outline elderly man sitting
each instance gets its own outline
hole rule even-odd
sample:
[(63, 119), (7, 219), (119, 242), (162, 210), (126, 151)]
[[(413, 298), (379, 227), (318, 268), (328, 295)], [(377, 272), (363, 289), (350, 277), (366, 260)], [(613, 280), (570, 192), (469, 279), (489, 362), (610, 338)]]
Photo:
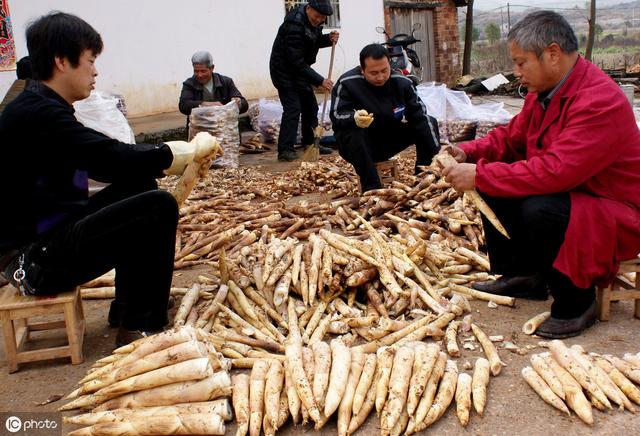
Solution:
[[(193, 67), (193, 76), (184, 81), (179, 103), (179, 110), (188, 117), (191, 113), (192, 109), (201, 106), (214, 106), (227, 104), (233, 99), (238, 105), (240, 114), (246, 112), (248, 108), (248, 103), (237, 88), (231, 78), (214, 72), (214, 66), (211, 54), (207, 51), (198, 51), (192, 56), (191, 60)], [(187, 128), (189, 122), (187, 117)]]

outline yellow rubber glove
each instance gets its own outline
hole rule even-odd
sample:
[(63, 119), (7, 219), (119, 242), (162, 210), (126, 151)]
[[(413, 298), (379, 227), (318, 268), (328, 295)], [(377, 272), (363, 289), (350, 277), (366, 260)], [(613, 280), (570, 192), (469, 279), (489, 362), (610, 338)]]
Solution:
[(202, 177), (207, 173), (211, 160), (223, 154), (222, 150), (217, 139), (208, 133), (204, 132), (199, 132), (190, 142), (180, 141), (174, 141), (166, 142), (173, 154), (173, 160), (171, 166), (163, 172), (167, 175), (182, 175), (189, 164), (193, 161), (202, 162), (203, 166), (199, 171), (199, 175)]
[(193, 161), (196, 149), (196, 145), (192, 143), (183, 141), (170, 141), (165, 143), (169, 146), (173, 155), (173, 159), (170, 167), (164, 170), (165, 175), (182, 175), (188, 164)]
[(355, 111), (354, 116), (354, 120), (356, 124), (359, 128), (368, 128), (374, 119), (373, 114), (369, 114), (366, 110), (363, 109)]

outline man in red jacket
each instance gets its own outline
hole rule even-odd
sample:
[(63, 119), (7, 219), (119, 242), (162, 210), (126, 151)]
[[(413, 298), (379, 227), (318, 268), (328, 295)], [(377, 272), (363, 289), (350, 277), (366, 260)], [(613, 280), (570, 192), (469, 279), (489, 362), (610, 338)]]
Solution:
[(619, 87), (597, 67), (579, 56), (575, 33), (561, 15), (548, 11), (538, 11), (528, 15), (514, 26), (508, 36), (516, 76), (529, 91), (523, 109), (508, 125), (495, 129), (485, 138), (467, 143), (451, 150), (458, 163), (444, 169), (445, 178), (459, 191), (478, 188), (510, 233), (511, 239), (506, 239), (485, 220), (485, 229), (492, 271), (503, 276), (498, 280), (474, 284), (476, 289), (498, 294), (529, 298), (547, 299), (547, 287), (554, 299), (551, 308), (551, 318), (541, 325), (536, 334), (550, 339), (577, 336), (595, 320), (595, 286), (612, 281), (621, 261), (633, 258), (640, 252), (640, 136), (631, 107)]

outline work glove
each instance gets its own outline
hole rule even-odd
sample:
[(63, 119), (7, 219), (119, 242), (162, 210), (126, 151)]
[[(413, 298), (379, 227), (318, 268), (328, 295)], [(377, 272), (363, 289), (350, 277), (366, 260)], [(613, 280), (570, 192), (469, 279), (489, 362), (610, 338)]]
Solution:
[(366, 110), (362, 109), (360, 110), (355, 111), (354, 115), (354, 119), (356, 124), (359, 128), (368, 128), (373, 121), (374, 120), (373, 115), (374, 114), (369, 114)]
[(204, 177), (209, 170), (209, 166), (212, 160), (222, 155), (223, 152), (217, 139), (206, 132), (200, 132), (190, 142), (180, 141), (174, 141), (166, 142), (173, 154), (173, 160), (171, 166), (163, 172), (167, 175), (182, 175), (189, 164), (194, 161), (202, 163), (198, 171), (200, 177)]

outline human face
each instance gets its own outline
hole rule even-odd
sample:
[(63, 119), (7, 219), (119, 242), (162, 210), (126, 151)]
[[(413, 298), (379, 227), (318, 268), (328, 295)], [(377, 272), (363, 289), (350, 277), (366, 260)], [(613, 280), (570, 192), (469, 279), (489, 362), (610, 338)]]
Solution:
[(68, 98), (77, 101), (87, 98), (95, 87), (96, 79), (98, 73), (95, 65), (96, 57), (91, 50), (84, 50), (80, 56), (79, 61), (77, 66), (71, 65), (67, 59), (63, 60), (66, 66), (66, 85)]
[(375, 86), (383, 86), (388, 81), (391, 74), (391, 70), (389, 61), (385, 56), (381, 59), (365, 58), (364, 63), (364, 68), (361, 69), (366, 81)]
[(325, 22), (326, 18), (326, 16), (322, 14), (313, 8), (307, 5), (306, 10), (307, 16), (310, 22), (313, 27), (317, 27), (321, 25)]
[(197, 82), (203, 85), (207, 83), (211, 80), (214, 68), (214, 66), (208, 67), (203, 64), (193, 64), (193, 70), (194, 76)]
[(533, 51), (525, 51), (514, 42), (510, 42), (510, 52), (514, 66), (514, 74), (519, 81), (530, 92), (540, 93), (552, 89), (556, 83), (554, 71), (552, 67), (551, 56), (549, 49), (544, 50), (540, 58)]

